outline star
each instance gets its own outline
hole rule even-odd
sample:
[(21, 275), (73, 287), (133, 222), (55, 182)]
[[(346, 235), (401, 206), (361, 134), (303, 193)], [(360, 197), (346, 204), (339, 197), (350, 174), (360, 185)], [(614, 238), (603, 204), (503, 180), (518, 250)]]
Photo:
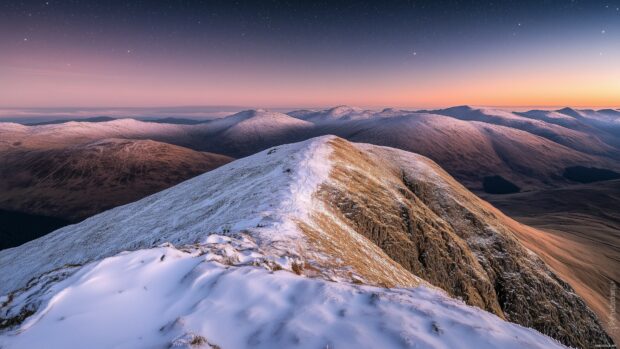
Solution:
[(28, 38), (24, 38), (23, 41), (26, 41), (24, 42), (28, 41)]
[(415, 51), (413, 51), (412, 55), (415, 56), (417, 56), (417, 52)]
[(133, 51), (129, 49), (127, 51), (128, 55), (129, 54)]
[(601, 33), (602, 34), (606, 34), (606, 30), (602, 30)]

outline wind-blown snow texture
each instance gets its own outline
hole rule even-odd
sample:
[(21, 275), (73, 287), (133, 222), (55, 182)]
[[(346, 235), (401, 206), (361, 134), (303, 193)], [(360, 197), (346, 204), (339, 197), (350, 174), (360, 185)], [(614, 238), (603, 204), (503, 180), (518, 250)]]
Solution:
[[(495, 316), (447, 297), (442, 292), (423, 286), (411, 289), (386, 289), (305, 278), (284, 270), (274, 271), (246, 263), (261, 257), (254, 252), (244, 252), (243, 248), (253, 247), (248, 241), (232, 244), (229, 238), (212, 235), (201, 249), (183, 252), (170, 246), (127, 252), (86, 265), (71, 277), (55, 285), (47, 292), (49, 300), (46, 306), (26, 321), (18, 332), (0, 334), (0, 346), (4, 348), (163, 348), (167, 347), (240, 348), (475, 348), (562, 348), (557, 342), (534, 331), (503, 321)], [(228, 251), (225, 256), (237, 261), (236, 265), (221, 264), (226, 258), (205, 250), (214, 242), (213, 251)]]
[[(561, 348), (560, 344), (536, 331), (506, 322), (491, 314), (450, 298), (441, 291), (424, 285), (414, 288), (380, 288), (352, 284), (345, 279), (328, 277), (330, 281), (299, 272), (300, 257), (313, 249), (294, 222), (310, 220), (305, 215), (321, 209), (312, 197), (320, 185), (327, 181), (331, 170), (329, 136), (300, 143), (276, 147), (237, 161), (134, 203), (111, 210), (18, 247), (0, 252), (0, 308), (1, 348), (147, 348), (160, 347), (247, 348), (455, 348)], [(369, 254), (367, 263), (376, 263)]]

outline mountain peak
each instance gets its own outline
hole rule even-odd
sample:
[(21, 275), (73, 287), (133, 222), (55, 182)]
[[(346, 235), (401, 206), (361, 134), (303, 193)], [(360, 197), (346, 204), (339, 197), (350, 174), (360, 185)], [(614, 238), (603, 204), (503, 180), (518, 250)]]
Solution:
[(271, 111), (264, 109), (250, 109), (233, 114), (218, 120), (225, 120), (227, 119), (240, 121), (243, 120), (255, 119), (266, 118), (282, 118), (286, 119), (291, 117), (290, 116), (279, 112)]
[[(333, 136), (325, 136), (298, 143), (277, 146), (231, 163), (136, 202), (113, 209), (15, 248), (0, 251), (0, 265), (6, 266), (0, 276), (0, 294), (13, 293), (3, 308), (5, 314), (19, 316), (24, 309), (39, 309), (49, 295), (41, 285), (22, 291), (30, 279), (67, 284), (84, 278), (70, 278), (74, 274), (83, 275), (91, 270), (106, 270), (105, 275), (117, 275), (106, 267), (121, 259), (138, 263), (143, 260), (151, 271), (165, 273), (159, 266), (167, 259), (179, 262), (180, 277), (193, 279), (211, 270), (218, 273), (227, 265), (243, 275), (258, 275), (264, 271), (286, 270), (291, 278), (323, 279), (342, 284), (345, 289), (354, 283), (396, 288), (395, 294), (403, 294), (398, 287), (427, 287), (437, 293), (439, 288), (473, 306), (526, 326), (531, 326), (570, 345), (586, 345), (606, 336), (595, 317), (569, 287), (559, 281), (540, 259), (521, 246), (514, 236), (521, 234), (531, 234), (469, 192), (432, 161), (422, 156), (390, 148), (351, 143)], [(167, 321), (173, 321), (180, 314), (172, 313)], [(569, 312), (572, 322), (562, 321)], [(117, 297), (119, 290), (114, 288), (109, 291)], [(531, 318), (542, 319), (534, 324), (529, 322)], [(523, 278), (514, 279), (516, 272)]]
[(340, 115), (345, 113), (356, 112), (362, 111), (362, 109), (357, 107), (353, 107), (346, 105), (340, 105), (328, 109), (327, 111), (330, 113), (334, 115)]
[(583, 117), (580, 112), (570, 107), (567, 107), (557, 110), (557, 112), (563, 114), (576, 118), (581, 118)]
[(289, 114), (297, 118), (316, 123), (331, 122), (341, 120), (348, 120), (367, 119), (375, 116), (375, 112), (345, 105), (341, 105), (320, 111), (315, 111), (301, 110), (290, 112)]
[(450, 108), (442, 109), (447, 111), (449, 110), (453, 111), (468, 112), (476, 110), (477, 109), (473, 107), (468, 105), (458, 105), (460, 106), (448, 107)]

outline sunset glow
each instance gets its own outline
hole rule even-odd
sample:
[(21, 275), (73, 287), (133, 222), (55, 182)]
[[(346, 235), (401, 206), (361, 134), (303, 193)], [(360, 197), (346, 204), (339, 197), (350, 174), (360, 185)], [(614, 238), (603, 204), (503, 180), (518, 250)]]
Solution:
[[(120, 13), (94, 17), (89, 6), (68, 7), (59, 0), (27, 9), (16, 4), (3, 4), (0, 16), (0, 107), (52, 107), (67, 106), (100, 107), (207, 105), (237, 105), (261, 107), (315, 107), (344, 104), (372, 107), (435, 107), (463, 104), (505, 106), (540, 106), (617, 107), (620, 102), (620, 10), (602, 3), (586, 2), (563, 6), (553, 14), (543, 11), (553, 6), (526, 4), (506, 6), (493, 17), (488, 12), (477, 19), (479, 6), (462, 4), (456, 7), (462, 12), (446, 12), (432, 5), (419, 7), (403, 5), (402, 18), (382, 17), (382, 11), (343, 5), (335, 8), (301, 8), (298, 19), (262, 7), (206, 6), (196, 13), (182, 7), (166, 12), (154, 3), (152, 14), (135, 19), (132, 15), (150, 5), (138, 5)], [(444, 26), (445, 20), (458, 25)]]

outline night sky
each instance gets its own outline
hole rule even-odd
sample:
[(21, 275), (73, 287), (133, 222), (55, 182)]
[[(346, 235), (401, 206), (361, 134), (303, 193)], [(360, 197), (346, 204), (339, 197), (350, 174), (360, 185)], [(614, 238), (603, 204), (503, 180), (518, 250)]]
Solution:
[(346, 104), (370, 107), (432, 107), (462, 104), (498, 106), (620, 106), (620, 0), (601, 1), (383, 1), (61, 1), (0, 1), (0, 107), (48, 107), (71, 106), (100, 107), (210, 105), (239, 105), (257, 107), (319, 107)]

